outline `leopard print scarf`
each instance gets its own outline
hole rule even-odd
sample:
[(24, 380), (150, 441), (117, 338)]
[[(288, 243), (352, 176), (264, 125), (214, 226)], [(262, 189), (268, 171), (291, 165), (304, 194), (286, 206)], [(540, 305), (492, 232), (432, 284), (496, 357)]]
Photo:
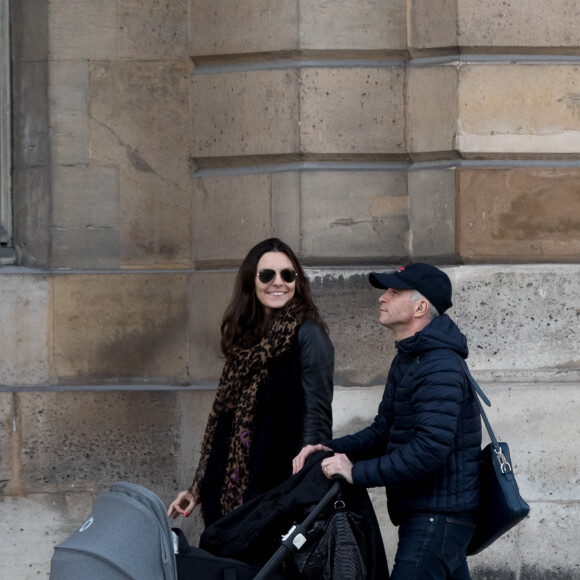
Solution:
[(264, 384), (267, 378), (267, 363), (274, 358), (288, 351), (298, 328), (295, 305), (289, 304), (277, 317), (269, 333), (257, 344), (250, 348), (235, 347), (224, 366), (211, 412), (209, 416), (202, 444), (200, 461), (190, 490), (197, 503), (199, 501), (200, 485), (205, 473), (219, 416), (224, 412), (233, 411), (232, 429), (228, 443), (228, 452), (224, 479), (220, 499), (222, 516), (243, 504), (243, 495), (247, 487), (249, 458), (256, 410), (257, 396), (260, 386)]

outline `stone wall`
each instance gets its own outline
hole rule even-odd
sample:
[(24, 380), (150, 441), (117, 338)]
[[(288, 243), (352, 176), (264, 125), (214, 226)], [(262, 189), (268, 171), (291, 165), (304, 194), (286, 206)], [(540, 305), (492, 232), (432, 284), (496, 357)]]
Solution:
[[(19, 264), (0, 268), (0, 580), (47, 577), (52, 548), (82, 523), (99, 493), (118, 478), (147, 486), (168, 503), (177, 490), (189, 484), (220, 369), (218, 327), (240, 260), (254, 243), (273, 234), (286, 240), (301, 256), (336, 348), (335, 433), (346, 433), (368, 423), (374, 415), (393, 350), (392, 336), (377, 324), (377, 291), (368, 286), (367, 272), (423, 259), (446, 268), (455, 285), (453, 316), (470, 339), (472, 371), (493, 400), (490, 418), (499, 436), (509, 441), (521, 489), (533, 510), (523, 525), (471, 562), (474, 579), (580, 578), (574, 524), (580, 515), (576, 418), (580, 388), (577, 327), (580, 310), (579, 78), (580, 10), (572, 0), (555, 0), (549, 3), (452, 0), (385, 1), (177, 0), (162, 5), (152, 0), (12, 0), (14, 246)], [(397, 532), (387, 520), (382, 489), (372, 491), (392, 564)], [(193, 541), (201, 529), (196, 516), (183, 524)]]

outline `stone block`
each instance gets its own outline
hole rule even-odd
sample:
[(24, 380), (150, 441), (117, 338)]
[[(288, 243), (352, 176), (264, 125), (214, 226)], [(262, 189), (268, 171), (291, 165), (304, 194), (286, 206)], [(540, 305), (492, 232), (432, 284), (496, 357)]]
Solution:
[[(580, 514), (578, 502), (561, 502), (554, 501), (533, 503), (529, 517), (480, 554), (469, 558), (469, 566), (474, 580), (521, 578), (532, 580), (543, 580), (549, 578), (577, 579), (578, 575), (578, 561), (576, 555), (576, 528), (575, 523)], [(501, 568), (496, 564), (502, 562)]]
[(50, 115), (53, 140), (52, 145), (52, 162), (56, 165), (86, 165), (89, 161), (88, 106), (88, 66), (86, 61), (65, 62), (52, 62), (51, 67), (51, 82), (49, 89), (51, 111)]
[(118, 269), (120, 264), (120, 248), (119, 233), (117, 229), (88, 227), (81, 228), (54, 229), (52, 233), (51, 254), (51, 264), (53, 268), (66, 270), (71, 269), (80, 270), (103, 269)]
[(444, 65), (417, 67), (411, 66), (408, 71), (408, 124), (410, 152), (419, 160), (422, 154), (434, 154), (441, 156), (443, 152), (449, 152), (454, 150), (458, 111), (457, 104), (458, 77), (456, 63)]
[(204, 0), (190, 0), (191, 20), (191, 54), (195, 56), (237, 54), (291, 50), (298, 48), (298, 1), (278, 0), (251, 0), (241, 3), (233, 3), (228, 0), (215, 0), (209, 3)]
[(470, 347), (470, 365), (474, 371), (482, 371), (493, 380), (513, 381), (564, 380), (566, 376), (575, 376), (580, 370), (579, 344), (576, 330), (580, 308), (580, 300), (577, 292), (580, 269), (578, 265), (549, 265), (463, 266), (446, 269), (452, 280), (454, 291), (454, 303), (453, 316), (467, 336)]
[(387, 2), (376, 2), (372, 0), (363, 0), (359, 2), (348, 2), (344, 0), (329, 0), (322, 2), (314, 2), (301, 0), (299, 4), (299, 21), (300, 49), (312, 50), (405, 50), (407, 38), (407, 13), (406, 2), (399, 0), (391, 0)]
[(507, 154), (512, 156), (519, 154), (577, 154), (580, 135), (580, 120), (578, 98), (580, 91), (580, 77), (575, 63), (544, 63), (484, 64), (468, 63), (460, 67), (459, 81), (457, 149), (465, 156), (487, 154)]
[(254, 244), (271, 236), (272, 226), (272, 175), (265, 172), (247, 175), (198, 176), (193, 179), (193, 249), (194, 261), (198, 266), (215, 264), (238, 265)]
[[(192, 390), (188, 389), (178, 392), (178, 404), (181, 411), (180, 438), (179, 442), (180, 456), (178, 463), (178, 482), (172, 496), (167, 498), (166, 505), (173, 501), (177, 490), (187, 489), (192, 483), (198, 465), (203, 438), (207, 421), (215, 396), (215, 389), (198, 389)], [(198, 508), (187, 518), (182, 518), (172, 521), (172, 525), (183, 529), (191, 545), (198, 545), (199, 537), (205, 528)]]
[(237, 269), (233, 271), (215, 272), (208, 271), (195, 273), (191, 280), (191, 309), (190, 342), (191, 379), (194, 384), (217, 386), (224, 362), (220, 347), (220, 332), (221, 320), (232, 294)]
[(163, 3), (156, 0), (120, 0), (118, 11), (117, 54), (119, 59), (151, 60), (187, 58), (189, 54), (188, 38), (189, 30), (188, 14), (189, 6), (189, 0), (175, 0), (171, 2)]
[(49, 283), (46, 276), (41, 274), (17, 273), (19, 269), (9, 269), (1, 268), (0, 273), (0, 346), (0, 385), (17, 385), (21, 386), (43, 384), (48, 381), (49, 367)]
[[(34, 580), (40, 578), (49, 578), (50, 562), (55, 545), (63, 541), (84, 522), (92, 508), (92, 498), (90, 493), (68, 493), (57, 495), (49, 493), (41, 493), (27, 496), (3, 498), (0, 504), (0, 519), (2, 523), (0, 530), (0, 559), (2, 563), (0, 570), (0, 580)], [(23, 546), (31, 546), (35, 549), (23, 549)]]
[(271, 173), (271, 216), (272, 236), (279, 238), (288, 244), (299, 257), (302, 245), (301, 234), (301, 175), (299, 171)]
[(209, 72), (203, 69), (193, 74), (191, 90), (192, 98), (192, 154), (193, 158), (282, 154), (295, 153), (299, 149), (298, 86), (297, 68), (264, 69), (240, 67), (233, 68), (230, 72)]
[(455, 255), (455, 169), (451, 168), (444, 169), (419, 169), (410, 172), (408, 176), (410, 230), (410, 253), (415, 261), (439, 258), (445, 260)]
[[(383, 394), (384, 386), (358, 388), (354, 387), (335, 387), (333, 403), (333, 438), (355, 433), (371, 424), (376, 414)], [(398, 528), (393, 526), (388, 515), (385, 488), (381, 487), (367, 489), (381, 529), (381, 533), (390, 569), (392, 570), (398, 539)]]
[[(580, 391), (580, 383), (568, 382), (560, 384), (552, 383), (504, 383), (498, 382), (480, 382), (481, 386), (493, 405), (485, 411), (499, 441), (508, 441), (513, 467), (521, 494), (532, 505), (543, 502), (557, 501), (563, 504), (577, 502), (577, 491), (580, 480), (577, 468), (580, 457), (580, 448), (575, 445), (562, 445), (556, 453), (550, 452), (551, 446), (570, 439), (572, 433), (577, 432), (576, 419), (580, 406), (578, 395)], [(484, 427), (484, 444), (490, 442)], [(539, 528), (539, 523), (531, 513), (531, 518)]]
[(406, 189), (406, 173), (401, 171), (313, 171), (303, 173), (301, 179), (302, 249), (306, 260), (338, 263), (355, 263), (372, 259), (385, 259), (409, 255), (409, 200)]
[(576, 0), (554, 0), (540, 5), (532, 0), (521, 0), (511, 3), (494, 0), (458, 0), (458, 14), (457, 27), (460, 46), (489, 47), (560, 47), (562, 51), (580, 45), (580, 12)]
[(176, 430), (179, 423), (180, 409), (176, 403), (177, 391), (107, 391), (71, 391), (18, 394), (18, 404), (22, 433), (21, 461), (23, 487), (29, 495), (43, 493), (93, 492), (107, 488), (115, 481), (126, 481), (145, 486), (160, 495), (175, 492), (180, 435)]
[(188, 380), (188, 277), (184, 274), (111, 274), (57, 275), (53, 281), (53, 380), (69, 384), (141, 382), (160, 382), (179, 383)]
[(107, 167), (65, 167), (56, 167), (53, 173), (53, 230), (52, 265), (58, 268), (118, 268), (120, 264), (118, 178), (116, 169)]
[(410, 3), (409, 24), (409, 46), (411, 51), (453, 47), (457, 46), (457, 0), (414, 0)]
[(50, 2), (49, 17), (50, 26), (49, 47), (50, 55), (52, 60), (104, 60), (116, 58), (117, 34), (117, 0), (102, 0), (98, 2), (91, 0), (55, 0)]
[(580, 197), (578, 193), (578, 182), (580, 171), (574, 167), (530, 167), (511, 168), (464, 168), (459, 171), (457, 232), (458, 251), (464, 260), (474, 262), (493, 260), (522, 262), (527, 261), (546, 262), (573, 261), (580, 257)]
[(302, 68), (301, 73), (300, 98), (300, 136), (301, 150), (306, 153), (332, 153), (349, 154), (372, 153), (405, 154), (404, 71), (398, 65), (383, 68), (357, 67)]
[(368, 271), (392, 271), (395, 267), (380, 267), (374, 266), (363, 272), (359, 269), (313, 268), (307, 270), (313, 296), (322, 316), (328, 325), (335, 352), (335, 386), (357, 386), (384, 385), (390, 363), (395, 353), (394, 346), (394, 335), (379, 324), (378, 299), (383, 292), (372, 287), (368, 281)]
[(119, 190), (121, 262), (123, 266), (143, 268), (150, 267), (175, 268), (189, 267), (191, 258), (191, 198), (189, 177), (188, 80), (190, 64), (177, 61), (170, 63), (104, 63), (91, 65), (90, 83), (91, 91), (90, 123), (92, 158), (94, 164), (119, 168)]

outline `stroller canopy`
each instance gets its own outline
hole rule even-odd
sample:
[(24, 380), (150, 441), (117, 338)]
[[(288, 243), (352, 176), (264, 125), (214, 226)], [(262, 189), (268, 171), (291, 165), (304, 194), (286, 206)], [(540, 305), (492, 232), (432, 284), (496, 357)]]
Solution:
[(83, 578), (94, 580), (177, 580), (177, 575), (171, 528), (165, 507), (157, 495), (143, 487), (125, 482), (117, 482), (100, 495), (90, 516), (80, 528), (63, 542), (56, 546), (51, 562), (50, 580), (76, 580)]

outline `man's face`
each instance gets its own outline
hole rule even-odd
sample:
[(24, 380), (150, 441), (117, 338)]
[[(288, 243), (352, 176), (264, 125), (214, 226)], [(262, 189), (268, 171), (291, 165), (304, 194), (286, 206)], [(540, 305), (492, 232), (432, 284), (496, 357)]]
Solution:
[(380, 324), (392, 330), (396, 333), (398, 329), (403, 328), (411, 324), (414, 318), (414, 307), (415, 301), (410, 300), (414, 292), (413, 290), (402, 290), (390, 288), (379, 298), (380, 308), (379, 320)]

